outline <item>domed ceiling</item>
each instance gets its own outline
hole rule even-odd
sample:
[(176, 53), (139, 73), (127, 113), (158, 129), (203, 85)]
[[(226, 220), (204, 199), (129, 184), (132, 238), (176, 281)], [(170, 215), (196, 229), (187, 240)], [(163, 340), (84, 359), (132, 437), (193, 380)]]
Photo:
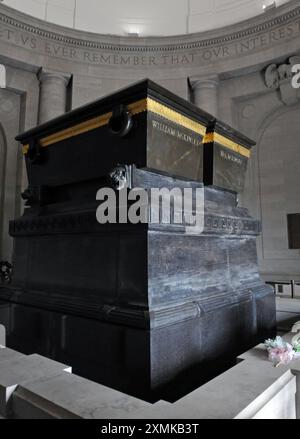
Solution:
[(82, 30), (104, 34), (126, 35), (131, 34), (142, 36), (162, 36), (184, 34), (209, 30), (236, 23), (262, 13), (271, 6), (276, 7), (290, 0), (161, 0), (35, 0), (1, 0), (4, 4), (31, 15), (50, 22)]

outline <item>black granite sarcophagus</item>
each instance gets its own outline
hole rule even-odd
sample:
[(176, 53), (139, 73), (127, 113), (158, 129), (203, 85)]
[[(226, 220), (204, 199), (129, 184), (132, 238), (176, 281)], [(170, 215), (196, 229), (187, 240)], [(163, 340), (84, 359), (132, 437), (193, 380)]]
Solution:
[(195, 106), (167, 91), (150, 81), (141, 82), (86, 106), (75, 110), (26, 133), (16, 138), (22, 142), (26, 160), (30, 188), (54, 188), (96, 180), (107, 175), (118, 164), (134, 164), (138, 167), (143, 167), (175, 176), (198, 181), (228, 189), (239, 191), (243, 189), (244, 176), (247, 162), (253, 142), (249, 139)]
[[(242, 192), (247, 162), (253, 142), (211, 116), (147, 80), (72, 112), (17, 137), (23, 144), (28, 174), (29, 186), (23, 195), (27, 205), (23, 216), (10, 224), (10, 233), (15, 238), (13, 280), (11, 285), (0, 288), (0, 322), (7, 327), (7, 345), (26, 353), (37, 352), (71, 365), (74, 372), (128, 393), (150, 400), (163, 397), (173, 399), (198, 386), (234, 363), (237, 355), (275, 332), (275, 302), (273, 290), (261, 281), (258, 271), (256, 249), (256, 237), (260, 231), (259, 223), (251, 218), (247, 210), (237, 206), (237, 192)], [(176, 222), (176, 202), (170, 203), (170, 222), (163, 221), (159, 205), (157, 222), (100, 224), (96, 218), (98, 188), (110, 187), (117, 195), (122, 186), (150, 190), (154, 188), (203, 190), (203, 228), (194, 231), (185, 224)], [(144, 210), (150, 219), (152, 206)]]

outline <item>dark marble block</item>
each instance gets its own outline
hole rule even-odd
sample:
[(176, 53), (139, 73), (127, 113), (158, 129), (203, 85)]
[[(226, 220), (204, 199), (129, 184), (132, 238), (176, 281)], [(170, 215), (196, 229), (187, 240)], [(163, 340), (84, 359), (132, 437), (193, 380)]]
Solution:
[[(256, 252), (256, 238), (260, 229), (259, 223), (251, 218), (246, 209), (237, 207), (236, 194), (211, 187), (205, 187), (205, 212), (203, 233), (189, 235), (184, 226), (177, 224), (100, 225), (96, 220), (94, 204), (82, 211), (73, 210), (72, 204), (62, 212), (54, 206), (43, 207), (39, 216), (28, 211), (26, 215), (11, 223), (11, 233), (15, 239), (15, 265), (13, 285), (0, 289), (0, 299), (9, 304), (8, 345), (23, 352), (36, 352), (71, 364), (74, 372), (112, 387), (148, 400), (163, 397), (174, 400), (234, 364), (237, 355), (275, 332), (275, 298), (272, 288), (264, 284), (259, 277)], [(147, 187), (158, 186), (158, 179), (162, 187), (199, 186), (203, 185), (132, 168), (132, 184)], [(0, 320), (6, 320), (0, 306)]]
[[(0, 322), (6, 325), (8, 346), (26, 353), (37, 352), (72, 366), (75, 373), (150, 401), (161, 398), (172, 400), (178, 398), (234, 364), (237, 356), (275, 332), (275, 298), (273, 289), (262, 282), (257, 268), (256, 238), (260, 232), (260, 224), (237, 204), (237, 192), (242, 190), (247, 160), (253, 142), (214, 118), (149, 81), (143, 82), (70, 113), (26, 133), (19, 137), (24, 146), (30, 188), (23, 195), (27, 202), (24, 214), (10, 224), (10, 233), (14, 238), (14, 267), (12, 284), (0, 287)], [(191, 231), (185, 222), (178, 224), (174, 221), (177, 203), (171, 202), (171, 221), (166, 225), (161, 218), (161, 205), (147, 211), (150, 218), (153, 209), (160, 214), (159, 223), (133, 224), (99, 224), (96, 219), (96, 193), (100, 187), (112, 187), (117, 195), (122, 181), (130, 188), (171, 188), (204, 190), (204, 230)]]

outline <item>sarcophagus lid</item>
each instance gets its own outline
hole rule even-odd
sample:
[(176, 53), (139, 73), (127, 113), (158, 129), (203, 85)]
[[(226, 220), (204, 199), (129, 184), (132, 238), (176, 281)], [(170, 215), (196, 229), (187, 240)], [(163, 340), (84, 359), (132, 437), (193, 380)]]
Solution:
[[(138, 167), (144, 168), (210, 184), (215, 184), (230, 190), (241, 190), (246, 162), (253, 142), (228, 127), (220, 123), (211, 115), (149, 80), (144, 80), (117, 92), (102, 98), (88, 105), (81, 107), (37, 127), (17, 137), (22, 144), (26, 160), (29, 183), (32, 186), (43, 186), (56, 187), (99, 178), (107, 175), (115, 166), (133, 164)], [(237, 167), (241, 176), (238, 185), (236, 178), (227, 181), (228, 175), (235, 174)], [(227, 159), (223, 153), (218, 153), (218, 148), (231, 154), (237, 161)], [(220, 174), (214, 167), (221, 166), (223, 178), (216, 177)], [(231, 170), (224, 174), (223, 169), (227, 167)]]

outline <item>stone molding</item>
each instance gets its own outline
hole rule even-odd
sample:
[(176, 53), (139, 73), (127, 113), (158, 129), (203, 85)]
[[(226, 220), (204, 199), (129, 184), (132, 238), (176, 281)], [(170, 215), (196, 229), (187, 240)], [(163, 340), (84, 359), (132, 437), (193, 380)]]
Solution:
[(219, 86), (220, 82), (219, 76), (217, 75), (211, 75), (209, 76), (200, 77), (196, 77), (194, 76), (189, 78), (189, 82), (193, 90), (198, 90), (204, 88), (210, 88), (215, 89)]
[(37, 76), (40, 82), (42, 83), (49, 80), (55, 80), (64, 81), (66, 88), (68, 84), (72, 75), (60, 72), (57, 72), (53, 70), (49, 70), (47, 69), (41, 68), (38, 73)]
[(204, 318), (207, 313), (214, 312), (218, 309), (236, 304), (261, 299), (269, 295), (274, 289), (270, 286), (260, 281), (254, 280), (247, 288), (240, 290), (233, 289), (229, 291), (220, 291), (215, 294), (203, 294), (192, 301), (187, 301), (184, 303), (173, 303), (172, 305), (161, 307), (154, 307), (149, 309), (142, 307), (131, 306), (130, 304), (122, 306), (109, 304), (104, 304), (100, 302), (92, 303), (87, 296), (86, 300), (77, 298), (76, 301), (70, 300), (70, 296), (61, 293), (48, 295), (50, 294), (41, 291), (21, 288), (12, 288), (4, 286), (0, 288), (0, 298), (2, 302), (7, 300), (11, 303), (28, 306), (35, 306), (47, 310), (70, 315), (81, 316), (95, 319), (100, 321), (129, 326), (134, 328), (155, 329), (197, 318)]
[[(33, 54), (42, 55), (48, 58), (59, 58), (67, 61), (112, 67), (117, 66), (122, 69), (135, 68), (155, 68), (183, 66), (187, 67), (200, 66), (204, 64), (250, 56), (274, 47), (284, 46), (279, 51), (286, 50), (283, 43), (290, 42), (294, 46), (293, 40), (300, 39), (300, 6), (297, 0), (292, 1), (278, 8), (237, 24), (208, 32), (168, 37), (154, 37), (138, 38), (103, 35), (90, 33), (63, 27), (45, 22), (14, 10), (4, 5), (0, 4), (0, 42), (6, 43), (8, 47), (25, 49)], [(23, 52), (21, 58), (34, 63), (33, 58), (27, 60), (27, 56)], [(279, 53), (276, 57), (283, 55)]]
[[(82, 232), (86, 230), (104, 232), (115, 226), (108, 224), (104, 226), (97, 223), (96, 218), (95, 211), (83, 213), (76, 213), (60, 214), (55, 217), (51, 217), (44, 216), (40, 218), (34, 219), (24, 216), (21, 218), (10, 222), (10, 233), (12, 237), (34, 235), (57, 234), (63, 233)], [(247, 236), (252, 235), (257, 236), (260, 232), (260, 222), (247, 217), (214, 215), (205, 213), (203, 235), (210, 234), (220, 234), (226, 236), (234, 236), (238, 235)], [(149, 229), (156, 230), (166, 230), (166, 224), (156, 224), (149, 224)], [(170, 224), (171, 230), (179, 230), (184, 229), (187, 225)]]
[[(147, 52), (147, 51), (190, 50), (221, 44), (250, 37), (261, 32), (270, 30), (274, 27), (287, 23), (300, 17), (300, 9), (299, 2), (294, 0), (289, 7), (287, 12), (286, 4), (276, 10), (285, 12), (281, 14), (277, 15), (265, 13), (263, 17), (268, 19), (262, 21), (260, 16), (244, 21), (234, 26), (229, 26), (216, 31), (212, 31), (171, 37), (150, 37), (140, 38), (113, 36), (109, 36), (98, 34), (94, 34), (75, 30), (56, 25), (51, 26), (64, 31), (77, 34), (77, 37), (65, 35), (52, 31), (46, 29), (48, 23), (43, 23), (43, 21), (29, 16), (27, 14), (17, 13), (24, 21), (12, 16), (15, 11), (7, 6), (1, 5), (0, 12), (0, 21), (22, 30), (26, 31), (44, 38), (51, 39), (55, 41), (82, 47), (105, 50), (118, 51), (123, 50)], [(215, 37), (207, 37), (205, 36), (214, 32), (220, 32), (226, 35)], [(246, 27), (226, 34), (227, 29), (242, 26)], [(80, 34), (85, 35), (89, 35), (92, 39), (80, 38)], [(26, 20), (35, 21), (37, 25), (27, 23)], [(120, 41), (132, 41), (132, 43), (120, 43)], [(176, 41), (174, 44), (167, 41), (172, 40)], [(178, 41), (187, 40), (186, 42), (176, 42)]]

